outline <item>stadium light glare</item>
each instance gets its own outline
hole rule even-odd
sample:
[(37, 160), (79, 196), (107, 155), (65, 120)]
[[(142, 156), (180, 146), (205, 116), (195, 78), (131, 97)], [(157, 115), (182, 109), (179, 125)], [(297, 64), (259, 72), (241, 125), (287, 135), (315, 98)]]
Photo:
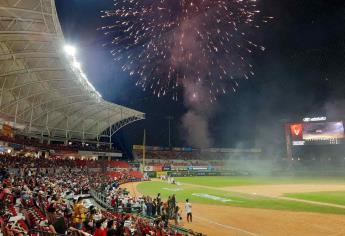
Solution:
[(80, 70), (81, 70), (81, 64), (79, 62), (75, 61), (74, 60), (73, 65), (74, 67)]
[(87, 89), (91, 91), (99, 97), (97, 98), (102, 98), (102, 96), (101, 95), (89, 81), (86, 74), (83, 72), (81, 63), (78, 60), (77, 62), (76, 54), (77, 50), (74, 46), (66, 44), (64, 47), (64, 50), (67, 57), (66, 58), (69, 63), (72, 67), (73, 72), (76, 74), (78, 79), (82, 82), (85, 87), (86, 84)]
[(80, 74), (83, 78), (83, 79), (87, 80), (87, 77), (85, 73), (81, 72)]
[(76, 53), (76, 51), (77, 51), (75, 47), (71, 45), (65, 45), (64, 48), (65, 53), (70, 56), (74, 57)]

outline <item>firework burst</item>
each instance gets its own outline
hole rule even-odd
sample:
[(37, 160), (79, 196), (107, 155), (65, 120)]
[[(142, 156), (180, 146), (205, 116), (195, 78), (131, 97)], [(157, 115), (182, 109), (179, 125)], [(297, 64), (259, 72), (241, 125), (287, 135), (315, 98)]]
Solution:
[(115, 0), (114, 5), (114, 10), (103, 11), (103, 17), (109, 18), (110, 24), (102, 28), (106, 34), (112, 37), (111, 43), (105, 45), (111, 46), (111, 52), (115, 60), (121, 62), (123, 70), (128, 72), (130, 76), (137, 80), (136, 85), (141, 86), (143, 90), (149, 89), (158, 97), (170, 95), (175, 101), (178, 97), (178, 93), (187, 85), (192, 87), (190, 96), (197, 97), (197, 88), (201, 86), (207, 90), (210, 102), (216, 100), (217, 96), (229, 92), (236, 92), (240, 79), (248, 79), (254, 75), (253, 68), (249, 61), (250, 56), (253, 52), (266, 49), (252, 41), (249, 36), (253, 34), (253, 29), (258, 29), (262, 23), (267, 22), (268, 18), (258, 17), (260, 12), (257, 8), (256, 0)]

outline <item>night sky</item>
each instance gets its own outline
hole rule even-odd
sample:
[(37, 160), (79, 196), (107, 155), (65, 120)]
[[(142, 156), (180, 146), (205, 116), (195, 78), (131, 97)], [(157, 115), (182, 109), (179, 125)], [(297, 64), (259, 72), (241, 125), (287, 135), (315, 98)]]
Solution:
[[(254, 54), (252, 60), (255, 67), (255, 78), (241, 83), (238, 92), (226, 95), (219, 99), (212, 118), (209, 123), (210, 131), (215, 147), (264, 147), (274, 149), (282, 146), (284, 141), (283, 122), (299, 120), (303, 117), (327, 115), (330, 119), (345, 120), (345, 1), (308, 0), (260, 0), (259, 5), (264, 14), (275, 18), (272, 22), (266, 25), (257, 36), (256, 40), (266, 46), (267, 51)], [(142, 143), (143, 129), (147, 129), (147, 144), (152, 145), (168, 146), (168, 125), (167, 116), (173, 116), (172, 129), (172, 146), (187, 146), (181, 126), (181, 117), (187, 110), (182, 100), (176, 102), (167, 97), (158, 99), (149, 92), (144, 92), (135, 86), (135, 82), (129, 78), (127, 73), (121, 71), (121, 65), (114, 62), (108, 48), (102, 47), (102, 43), (108, 40), (98, 28), (107, 24), (101, 17), (101, 10), (112, 9), (113, 0), (56, 0), (57, 9), (66, 41), (78, 47), (78, 56), (91, 82), (106, 100), (145, 112), (147, 119), (123, 128), (116, 136), (116, 142), (119, 147), (127, 151), (132, 144)]]

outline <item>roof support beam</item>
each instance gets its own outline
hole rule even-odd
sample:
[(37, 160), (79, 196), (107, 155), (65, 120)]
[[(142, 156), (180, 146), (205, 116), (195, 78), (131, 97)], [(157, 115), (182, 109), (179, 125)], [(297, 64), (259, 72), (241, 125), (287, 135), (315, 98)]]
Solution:
[[(80, 117), (76, 120), (80, 121), (78, 120), (85, 118), (85, 114), (83, 111), (84, 109), (85, 111), (85, 106), (81, 106), (81, 108), (73, 112), (75, 114), (77, 114), (81, 112), (84, 114), (83, 116), (78, 116)], [(91, 107), (96, 106), (99, 107), (103, 107), (100, 104), (96, 103), (94, 104), (92, 104), (87, 107)], [(62, 121), (61, 121), (57, 123), (54, 125), (58, 127), (61, 125)], [(72, 129), (76, 128), (76, 126), (72, 126), (74, 127)], [(52, 121), (58, 120), (56, 119)], [(90, 117), (89, 115), (88, 117)]]
[(51, 37), (56, 37), (56, 35), (52, 33), (41, 32), (37, 31), (0, 31), (0, 37), (1, 39), (2, 35), (16, 34), (29, 35), (37, 35)]
[(13, 33), (15, 32), (7, 33), (3, 33), (3, 31), (0, 31), (0, 41), (26, 41), (31, 42), (29, 41), (40, 42), (45, 42), (55, 40), (59, 39), (57, 38), (59, 37), (53, 34), (47, 34), (43, 37), (40, 35), (30, 33), (26, 33), (24, 38), (23, 35), (18, 34), (18, 35)]
[(34, 10), (25, 9), (21, 8), (11, 7), (0, 7), (0, 10), (13, 11), (18, 11), (20, 14), (20, 12), (34, 14), (41, 14), (49, 16), (52, 16), (52, 14), (48, 12), (46, 12)]
[(79, 104), (83, 104), (93, 102), (95, 101), (90, 99), (89, 100), (81, 101), (73, 102), (66, 104), (64, 104), (60, 106), (58, 106), (52, 109), (45, 112), (44, 112), (33, 119), (33, 121), (35, 121), (39, 119), (43, 116), (44, 116), (46, 112), (51, 112), (56, 111), (61, 109), (66, 108), (73, 105)]
[[(11, 102), (0, 106), (0, 110), (4, 110), (7, 107), (9, 107), (15, 104), (15, 103), (24, 101), (30, 98), (33, 98), (42, 95), (47, 94), (51, 94), (51, 93), (56, 91), (71, 90), (80, 88), (76, 86), (75, 86), (73, 87), (69, 87), (53, 89), (49, 90), (41, 91), (39, 93), (31, 94), (28, 95), (15, 100)], [(50, 100), (45, 100), (45, 103), (52, 101)], [(77, 94), (78, 97), (81, 94)]]
[(0, 54), (0, 60), (11, 60), (14, 58), (18, 59), (27, 58), (40, 58), (44, 59), (49, 58), (59, 59), (59, 58), (56, 53), (52, 52), (33, 51), (27, 51), (25, 52), (12, 53), (4, 54)]
[[(27, 87), (28, 86), (42, 83), (46, 82), (63, 81), (72, 81), (69, 79), (46, 79), (44, 80), (39, 80), (33, 81), (26, 83), (21, 84), (10, 88), (5, 90), (5, 92), (8, 92), (13, 90), (16, 89), (23, 87)], [(3, 89), (0, 91), (4, 91)]]
[(113, 135), (122, 128), (128, 125), (137, 121), (142, 120), (145, 118), (143, 117), (133, 116), (135, 117), (129, 117), (126, 119), (122, 120), (119, 122), (113, 125), (115, 126), (111, 135)]
[(0, 77), (8, 76), (10, 75), (23, 74), (28, 73), (39, 72), (56, 71), (65, 71), (65, 68), (53, 68), (47, 67), (49, 68), (35, 68), (27, 70), (28, 69), (24, 69), (12, 71), (7, 72), (3, 74), (0, 74)]
[[(84, 109), (85, 111), (85, 107), (80, 108), (80, 109), (75, 112), (75, 113), (79, 114), (78, 113), (82, 112), (83, 114), (77, 118), (74, 122), (77, 125), (74, 125), (71, 129), (73, 130), (78, 126), (80, 125), (80, 121), (81, 119), (84, 126), (84, 120), (89, 119), (99, 112), (104, 109), (104, 107), (99, 105), (100, 104), (94, 104), (88, 107), (98, 106), (96, 107), (99, 108), (94, 110), (96, 111), (90, 114), (83, 112)], [(57, 123), (56, 126), (59, 126), (60, 124), (61, 123)]]
[[(34, 109), (35, 109), (41, 106), (50, 102), (54, 102), (66, 100), (67, 99), (65, 98), (70, 99), (68, 98), (81, 97), (86, 95), (83, 93), (81, 94), (75, 94), (67, 96), (62, 97), (57, 99), (47, 100), (44, 101), (44, 102), (36, 104), (34, 107)], [(26, 109), (19, 114), (21, 116), (25, 114), (28, 110), (29, 109)]]

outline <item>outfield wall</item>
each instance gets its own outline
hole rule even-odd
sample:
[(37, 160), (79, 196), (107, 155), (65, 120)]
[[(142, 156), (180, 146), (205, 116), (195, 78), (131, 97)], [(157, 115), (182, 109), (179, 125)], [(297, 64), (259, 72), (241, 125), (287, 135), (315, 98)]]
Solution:
[(173, 177), (181, 177), (200, 176), (246, 176), (251, 174), (248, 172), (242, 171), (244, 172), (236, 171), (165, 171), (159, 172), (151, 171), (149, 172), (144, 172), (149, 176), (147, 177), (154, 178), (159, 177), (163, 175), (167, 175)]

